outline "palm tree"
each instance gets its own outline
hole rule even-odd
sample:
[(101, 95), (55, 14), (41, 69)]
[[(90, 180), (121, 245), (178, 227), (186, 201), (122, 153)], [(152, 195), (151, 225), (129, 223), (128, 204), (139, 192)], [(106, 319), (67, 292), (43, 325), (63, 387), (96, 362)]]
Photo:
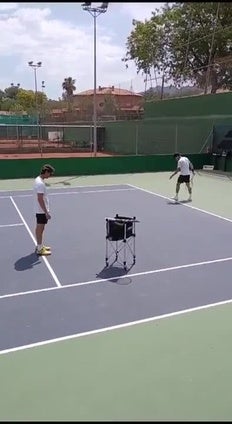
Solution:
[(76, 80), (71, 77), (67, 77), (69, 78), (65, 78), (62, 84), (62, 88), (64, 91), (63, 98), (67, 100), (68, 102), (68, 106), (69, 112), (71, 109), (71, 105), (73, 94), (76, 89), (75, 84)]

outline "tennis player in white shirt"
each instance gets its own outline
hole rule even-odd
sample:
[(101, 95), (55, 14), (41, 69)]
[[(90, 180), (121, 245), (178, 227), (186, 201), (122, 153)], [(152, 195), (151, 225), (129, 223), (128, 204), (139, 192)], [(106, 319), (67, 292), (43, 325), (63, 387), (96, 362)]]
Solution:
[(187, 157), (183, 156), (182, 157), (180, 153), (176, 153), (173, 155), (177, 162), (177, 168), (173, 174), (171, 175), (169, 179), (171, 179), (178, 173), (180, 173), (176, 184), (176, 195), (175, 195), (173, 200), (178, 201), (178, 196), (180, 188), (181, 183), (185, 183), (187, 187), (189, 195), (188, 201), (192, 201), (192, 198), (191, 175), (195, 174), (193, 165)]
[(37, 245), (36, 248), (36, 253), (39, 255), (51, 255), (51, 248), (42, 244), (44, 230), (46, 225), (48, 221), (51, 217), (49, 210), (49, 202), (46, 185), (44, 180), (50, 177), (54, 174), (55, 170), (50, 164), (45, 164), (42, 168), (39, 176), (35, 178), (33, 187), (34, 201), (34, 207), (36, 218), (36, 227), (35, 232)]

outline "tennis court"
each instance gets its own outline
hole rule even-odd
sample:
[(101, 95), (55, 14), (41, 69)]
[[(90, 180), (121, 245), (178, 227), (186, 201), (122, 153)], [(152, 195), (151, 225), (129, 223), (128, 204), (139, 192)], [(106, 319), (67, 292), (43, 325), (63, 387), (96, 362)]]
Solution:
[[(86, 177), (53, 177), (48, 181), (52, 218), (45, 229), (45, 242), (52, 246), (52, 256), (45, 258), (35, 256), (33, 203), (31, 187), (33, 180), (3, 181), (0, 196), (1, 217), (0, 222), (1, 273), (0, 296), (0, 365), (1, 369), (0, 398), (0, 420), (221, 420), (230, 420), (232, 416), (230, 389), (231, 375), (231, 349), (232, 287), (231, 212), (230, 179), (198, 172), (194, 180), (193, 201), (186, 204), (187, 192), (181, 187), (181, 202), (173, 203), (169, 198), (174, 192), (175, 181), (168, 181), (169, 173), (157, 173)], [(105, 268), (105, 218), (117, 215), (134, 216), (140, 221), (136, 225), (136, 263), (127, 270), (117, 263)]]

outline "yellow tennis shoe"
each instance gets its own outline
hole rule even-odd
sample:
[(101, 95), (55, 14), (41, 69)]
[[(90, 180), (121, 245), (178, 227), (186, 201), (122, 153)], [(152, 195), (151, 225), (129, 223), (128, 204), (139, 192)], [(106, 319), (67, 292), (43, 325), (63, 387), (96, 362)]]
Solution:
[(36, 251), (37, 255), (41, 255), (39, 256), (45, 255), (43, 256), (51, 255), (51, 250), (47, 249), (44, 245), (40, 250), (36, 249)]

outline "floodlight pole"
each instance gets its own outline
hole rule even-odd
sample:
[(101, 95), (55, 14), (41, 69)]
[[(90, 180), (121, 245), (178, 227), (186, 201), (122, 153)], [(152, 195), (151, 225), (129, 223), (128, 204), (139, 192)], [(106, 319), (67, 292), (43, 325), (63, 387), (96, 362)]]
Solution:
[[(42, 96), (42, 105), (41, 103), (42, 108), (42, 112), (41, 116), (40, 123), (41, 124), (42, 119), (44, 123), (45, 111), (44, 103), (44, 99)], [(41, 85), (42, 93), (44, 93), (45, 85), (45, 81), (42, 81)]]
[(42, 89), (42, 93), (45, 91), (43, 90), (45, 87), (45, 81), (42, 81), (41, 87)]
[(42, 66), (42, 62), (38, 62), (34, 64), (33, 61), (28, 62), (28, 64), (32, 69), (33, 69), (34, 73), (35, 95), (35, 99), (36, 115), (37, 134), (38, 143), (40, 151), (41, 151), (40, 140), (40, 135), (39, 118), (38, 99), (37, 93), (38, 95), (37, 84), (37, 69)]
[(97, 110), (97, 106), (96, 85), (96, 71), (97, 73), (96, 66), (96, 61), (97, 57), (96, 52), (96, 17), (97, 19), (96, 11), (93, 16), (94, 20), (94, 86), (93, 105), (93, 125), (94, 123), (93, 130), (93, 153), (95, 158), (97, 155)]
[(94, 20), (94, 74), (94, 83), (93, 104), (93, 151), (95, 158), (97, 155), (97, 98), (96, 94), (97, 86), (97, 75), (96, 62), (97, 58), (96, 45), (96, 18), (101, 14), (106, 12), (107, 11), (108, 3), (104, 3), (99, 7), (91, 7), (91, 3), (83, 3), (82, 6), (83, 10), (87, 11), (93, 16)]

